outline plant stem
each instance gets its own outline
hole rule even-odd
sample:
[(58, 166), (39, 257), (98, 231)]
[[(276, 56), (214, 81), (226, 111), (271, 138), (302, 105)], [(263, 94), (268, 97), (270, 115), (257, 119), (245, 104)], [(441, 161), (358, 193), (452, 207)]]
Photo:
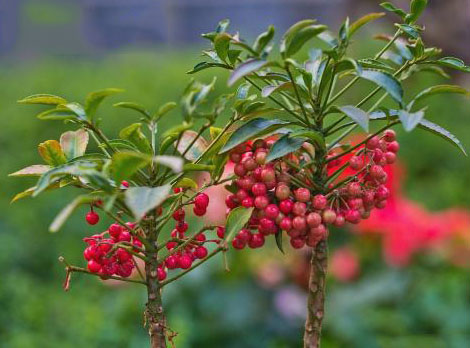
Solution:
[(285, 65), (285, 70), (286, 70), (288, 74), (294, 89), (295, 94), (298, 100), (299, 105), (304, 116), (306, 124), (310, 126), (311, 128), (311, 125), (309, 119), (298, 90), (298, 87), (290, 70), (288, 64)]
[(324, 316), (325, 288), (326, 283), (327, 265), (328, 254), (327, 245), (327, 241), (323, 240), (318, 243), (312, 251), (310, 266), (310, 274), (308, 288), (308, 298), (307, 317), (305, 325), (304, 338), (304, 348), (318, 348), (320, 345), (322, 325), (322, 321)]

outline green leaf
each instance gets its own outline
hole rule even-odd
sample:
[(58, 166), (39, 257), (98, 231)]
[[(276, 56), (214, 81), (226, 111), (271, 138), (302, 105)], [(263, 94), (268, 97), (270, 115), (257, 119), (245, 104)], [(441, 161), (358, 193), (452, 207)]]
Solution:
[(83, 204), (87, 204), (91, 203), (96, 200), (96, 196), (88, 195), (81, 195), (76, 198), (63, 209), (55, 218), (49, 228), (49, 231), (52, 233), (58, 232), (65, 222), (78, 207)]
[(267, 134), (290, 123), (284, 120), (274, 119), (270, 120), (261, 118), (257, 118), (251, 120), (239, 128), (234, 132), (220, 151), (219, 153), (223, 153), (233, 148), (242, 143), (255, 137), (259, 137), (263, 135)]
[(348, 106), (338, 107), (339, 110), (345, 114), (360, 126), (364, 131), (369, 132), (369, 114), (364, 111), (363, 110), (351, 105), (346, 105)]
[(36, 186), (33, 186), (15, 195), (10, 202), (10, 204), (11, 204), (21, 199), (32, 196), (36, 188)]
[(280, 47), (280, 51), (282, 56), (284, 56), (287, 49), (287, 47), (290, 43), (293, 37), (301, 30), (306, 27), (313, 25), (316, 21), (317, 20), (308, 19), (307, 20), (303, 20), (298, 22), (293, 25), (286, 31), (281, 40)]
[(184, 160), (180, 157), (174, 156), (162, 155), (160, 156), (155, 156), (153, 159), (154, 162), (165, 166), (171, 169), (174, 173), (178, 173), (182, 171), (183, 170)]
[(318, 148), (323, 150), (327, 148), (326, 147), (325, 139), (321, 133), (316, 131), (313, 131), (305, 129), (302, 129), (288, 134), (292, 138), (297, 138), (295, 137), (305, 138), (311, 141), (311, 143), (315, 144), (319, 147)]
[(15, 172), (8, 175), (8, 176), (17, 177), (42, 176), (40, 175), (42, 175), (51, 169), (52, 167), (48, 165), (32, 165)]
[(338, 62), (335, 67), (335, 73), (338, 74), (344, 71), (353, 69), (360, 75), (362, 72), (362, 66), (355, 60), (351, 58), (347, 57)]
[(306, 42), (315, 37), (319, 34), (323, 32), (328, 28), (324, 25), (312, 25), (303, 28), (297, 32), (287, 44), (286, 50), (284, 54), (285, 58), (292, 56), (300, 50)]
[(240, 79), (260, 69), (265, 66), (268, 62), (266, 60), (254, 59), (249, 59), (237, 66), (233, 71), (228, 81), (228, 86), (232, 86)]
[(75, 113), (67, 109), (63, 108), (54, 108), (56, 109), (52, 109), (44, 111), (40, 113), (36, 116), (38, 119), (45, 120), (63, 120), (61, 121), (76, 119), (77, 117)]
[(18, 103), (25, 104), (37, 104), (52, 105), (56, 105), (63, 104), (67, 103), (67, 100), (59, 96), (57, 96), (49, 94), (36, 94), (24, 98), (18, 101)]
[(354, 22), (350, 25), (349, 32), (349, 37), (352, 37), (356, 31), (360, 29), (363, 26), (372, 21), (376, 20), (385, 16), (385, 13), (381, 12), (379, 13), (371, 13), (364, 16)]
[(220, 33), (215, 37), (214, 42), (214, 48), (217, 54), (222, 61), (226, 61), (226, 60), (228, 56), (228, 52), (230, 45), (231, 36), (229, 34), (225, 33)]
[(264, 32), (257, 37), (253, 46), (253, 50), (259, 53), (261, 53), (270, 42), (273, 38), (275, 33), (275, 28), (271, 24), (266, 32)]
[(139, 104), (132, 102), (120, 102), (113, 105), (114, 107), (118, 107), (122, 108), (129, 109), (136, 111), (141, 114), (146, 118), (148, 119), (150, 118), (150, 114), (145, 108), (145, 107)]
[(213, 165), (202, 164), (186, 163), (188, 164), (184, 164), (183, 169), (184, 172), (197, 171), (207, 171), (209, 172), (215, 169), (215, 166)]
[(283, 243), (283, 231), (281, 230), (277, 230), (279, 231), (275, 234), (275, 238), (276, 244), (279, 250), (284, 254)]
[(428, 0), (412, 0), (410, 4), (410, 14), (406, 16), (405, 20), (406, 19), (407, 23), (412, 23), (416, 21), (421, 15), (427, 6)]
[(143, 168), (150, 164), (152, 160), (151, 156), (137, 152), (121, 151), (113, 154), (111, 161), (111, 171), (113, 175), (114, 180), (119, 183), (123, 180), (132, 178), (134, 174), (136, 174), (138, 170)]
[(398, 116), (405, 130), (405, 131), (409, 132), (411, 131), (423, 120), (424, 116), (424, 110), (421, 110), (417, 112), (413, 113), (408, 112), (404, 110), (399, 110), (398, 112)]
[(410, 110), (412, 109), (413, 105), (431, 96), (438, 94), (451, 93), (458, 94), (469, 95), (469, 91), (457, 85), (437, 85), (426, 89), (417, 94), (413, 100), (409, 103), (408, 108)]
[(226, 31), (230, 23), (230, 20), (228, 19), (224, 19), (219, 22), (217, 27), (216, 29), (216, 33), (222, 33)]
[(128, 188), (125, 192), (125, 202), (132, 212), (135, 218), (139, 220), (148, 212), (153, 209), (162, 204), (168, 196), (171, 189), (171, 185), (167, 184), (167, 185), (156, 187), (134, 187)]
[(89, 139), (89, 135), (87, 131), (83, 129), (80, 129), (76, 131), (69, 131), (62, 134), (60, 138), (60, 144), (66, 158), (69, 160), (82, 156), (85, 154)]
[(403, 10), (397, 7), (391, 3), (389, 2), (384, 2), (380, 4), (381, 7), (399, 16), (403, 19), (406, 17), (407, 13)]
[(62, 164), (66, 164), (67, 160), (59, 142), (55, 140), (48, 140), (38, 145), (38, 150), (40, 155), (46, 163), (52, 166), (57, 166)]
[(142, 123), (134, 123), (125, 128), (120, 131), (119, 136), (122, 139), (127, 140), (134, 144), (140, 151), (144, 153), (151, 154), (152, 150), (150, 143), (141, 130)]
[(187, 87), (185, 91), (181, 100), (181, 104), (186, 122), (191, 122), (191, 117), (195, 111), (198, 106), (205, 101), (209, 94), (213, 89), (216, 81), (216, 77), (214, 77), (210, 84), (204, 84), (193, 80)]
[(299, 149), (305, 141), (305, 138), (297, 138), (299, 137), (292, 138), (287, 134), (283, 136), (277, 141), (276, 141), (270, 150), (268, 155), (265, 161), (269, 162), (284, 156), (293, 152)]
[(447, 67), (457, 70), (465, 72), (470, 72), (470, 67), (465, 65), (465, 64), (461, 59), (453, 57), (445, 57), (436, 61), (432, 61), (426, 62), (424, 63), (429, 63), (436, 64)]
[(438, 125), (427, 120), (423, 120), (419, 123), (418, 127), (423, 129), (441, 137), (455, 146), (461, 150), (466, 157), (468, 155), (467, 154), (459, 139), (451, 133), (442, 127)]
[(165, 115), (175, 108), (176, 108), (177, 104), (174, 102), (168, 102), (166, 103), (160, 107), (156, 113), (153, 118), (157, 121), (159, 120)]
[(375, 70), (366, 69), (358, 76), (362, 78), (373, 82), (388, 92), (392, 98), (396, 101), (401, 105), (403, 100), (403, 91), (402, 87), (400, 83), (394, 76), (389, 73)]
[(124, 92), (124, 90), (115, 88), (108, 88), (105, 89), (89, 93), (86, 98), (85, 103), (85, 111), (87, 116), (89, 120), (92, 120), (95, 115), (97, 110), (99, 106), (106, 97), (114, 95), (120, 93)]
[(226, 64), (222, 63), (206, 62), (201, 62), (197, 64), (191, 70), (187, 71), (187, 74), (193, 74), (200, 71), (210, 68), (214, 67), (218, 67), (226, 69), (227, 69), (231, 68)]
[(193, 189), (197, 190), (198, 188), (198, 184), (193, 180), (191, 178), (183, 177), (173, 186), (177, 188), (189, 189)]
[(393, 67), (381, 61), (369, 58), (364, 58), (366, 59), (361, 59), (357, 62), (364, 68), (379, 69), (379, 70), (386, 69), (393, 70)]
[(69, 103), (61, 105), (63, 107), (69, 110), (75, 114), (80, 120), (85, 121), (87, 120), (87, 116), (83, 106), (78, 103), (74, 102), (70, 103)]
[[(194, 161), (199, 158), (208, 146), (207, 142), (202, 136), (198, 136), (197, 132), (190, 130), (184, 132), (179, 141), (177, 148), (178, 152), (182, 154), (186, 152), (184, 156), (188, 161)], [(191, 147), (187, 150), (190, 145)]]
[(285, 82), (278, 85), (269, 85), (264, 87), (261, 92), (261, 95), (266, 98), (270, 96), (273, 93), (288, 90), (293, 90), (293, 86), (292, 82)]
[(225, 242), (230, 243), (235, 236), (235, 234), (239, 232), (248, 222), (253, 212), (254, 208), (238, 207), (232, 210), (231, 210), (227, 218), (226, 223), (226, 233)]
[(394, 24), (409, 36), (414, 39), (418, 39), (420, 35), (419, 31), (413, 26), (406, 24)]

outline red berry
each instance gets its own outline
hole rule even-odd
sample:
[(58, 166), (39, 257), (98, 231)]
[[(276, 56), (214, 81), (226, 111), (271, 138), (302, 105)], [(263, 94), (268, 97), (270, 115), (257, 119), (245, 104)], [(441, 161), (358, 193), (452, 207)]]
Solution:
[(187, 231), (189, 226), (188, 223), (184, 222), (178, 222), (176, 226), (177, 231), (181, 233), (183, 233)]
[(162, 281), (166, 279), (167, 275), (166, 271), (163, 268), (159, 267), (157, 269), (157, 276), (159, 281)]
[(294, 206), (294, 202), (292, 200), (288, 199), (284, 200), (282, 200), (279, 204), (279, 208), (281, 212), (285, 214), (289, 214), (292, 210)]
[(194, 254), (198, 259), (202, 259), (206, 257), (208, 253), (208, 251), (205, 247), (201, 246), (200, 246), (195, 249)]
[(240, 250), (244, 248), (246, 244), (246, 243), (241, 240), (237, 238), (234, 238), (232, 241), (232, 246), (236, 249)]
[(373, 150), (379, 146), (380, 138), (378, 136), (374, 136), (366, 142), (366, 148), (370, 150)]
[(182, 188), (176, 187), (174, 189), (173, 187), (173, 192), (176, 194), (182, 192)]
[(200, 194), (199, 194), (195, 197), (194, 202), (196, 206), (196, 207), (205, 208), (209, 205), (209, 197), (207, 194), (203, 193), (202, 193)]
[(292, 229), (292, 220), (288, 217), (284, 217), (280, 222), (280, 224), (279, 225), (282, 230), (289, 231)]
[(120, 225), (116, 223), (109, 226), (111, 227), (108, 228), (108, 232), (111, 237), (115, 239), (118, 239), (120, 234), (122, 233), (123, 229), (124, 228)]
[(242, 159), (242, 163), (244, 167), (247, 171), (251, 171), (255, 169), (258, 165), (254, 159), (252, 158), (247, 158), (243, 160)]
[(390, 142), (391, 142), (395, 141), (396, 138), (396, 134), (394, 130), (389, 129), (385, 131), (383, 136), (384, 136), (385, 141)]
[(350, 158), (349, 162), (349, 166), (354, 170), (360, 170), (363, 166), (364, 163), (363, 162), (362, 158), (358, 156), (354, 156)]
[(243, 164), (239, 163), (237, 163), (234, 168), (234, 172), (238, 177), (242, 177), (245, 176), (247, 171), (246, 170)]
[(313, 213), (309, 213), (306, 218), (307, 224), (311, 227), (317, 227), (321, 224), (322, 220), (322, 218), (319, 213), (311, 212)]
[(225, 237), (225, 227), (218, 226), (216, 230), (216, 233), (219, 238), (222, 239)]
[(347, 190), (349, 195), (354, 196), (352, 197), (360, 196), (362, 192), (362, 188), (359, 182), (352, 182), (347, 185)]
[(206, 214), (206, 208), (202, 208), (195, 206), (193, 209), (194, 214), (197, 216), (202, 216)]
[(251, 240), (252, 236), (251, 231), (247, 229), (243, 229), (239, 231), (236, 237), (236, 238), (241, 240), (245, 243), (249, 242)]
[(200, 242), (204, 242), (206, 239), (206, 235), (205, 237), (204, 233), (200, 233), (196, 235), (195, 240)]
[(179, 267), (183, 269), (187, 269), (191, 267), (193, 261), (191, 257), (189, 255), (185, 254), (179, 258)]
[(93, 273), (98, 273), (101, 269), (101, 264), (94, 260), (90, 260), (89, 262), (88, 260), (87, 266), (88, 270)]
[(94, 256), (94, 248), (90, 246), (86, 248), (83, 253), (84, 257), (87, 261), (90, 261)]
[(336, 214), (334, 210), (330, 209), (325, 209), (322, 214), (322, 219), (324, 224), (331, 224), (335, 222), (336, 220)]
[(118, 241), (121, 242), (131, 242), (131, 234), (127, 231), (123, 231), (119, 236)]
[(175, 255), (169, 255), (165, 261), (165, 264), (168, 269), (174, 269), (178, 267), (179, 261), (178, 257)]
[(387, 187), (383, 185), (380, 185), (377, 189), (375, 194), (375, 198), (380, 201), (388, 199), (390, 195), (390, 193)]
[(293, 214), (298, 216), (302, 216), (306, 214), (307, 208), (306, 204), (302, 202), (295, 202), (292, 209)]
[(132, 257), (132, 255), (130, 253), (125, 250), (121, 248), (120, 248), (116, 251), (116, 255), (119, 261), (121, 262), (125, 262), (131, 259)]
[(183, 221), (185, 217), (185, 213), (184, 209), (177, 209), (179, 210), (174, 211), (172, 215), (173, 219), (177, 221)]
[(283, 200), (285, 200), (289, 198), (291, 194), (291, 190), (290, 189), (286, 184), (282, 183), (276, 187), (276, 189), (275, 194), (278, 199), (282, 201)]
[(261, 175), (262, 181), (266, 183), (269, 182), (274, 182), (275, 180), (275, 172), (273, 168), (267, 167), (262, 170)]
[(86, 220), (88, 224), (93, 225), (97, 224), (99, 221), (99, 215), (95, 212), (91, 211), (86, 214)]
[(386, 152), (385, 155), (386, 163), (389, 164), (393, 164), (396, 160), (396, 154), (392, 152), (388, 151), (390, 152)]
[(299, 249), (305, 246), (305, 240), (302, 238), (291, 238), (290, 241), (291, 246), (295, 249)]
[(350, 209), (346, 212), (345, 216), (345, 220), (351, 223), (356, 224), (360, 222), (361, 218), (360, 214), (358, 210)]
[(263, 246), (265, 242), (264, 236), (262, 234), (258, 233), (257, 234), (253, 234), (251, 239), (248, 244), (250, 248), (254, 249), (255, 248), (259, 248)]
[(121, 186), (124, 188), (128, 188), (129, 186), (129, 182), (125, 180), (121, 181)]
[(254, 201), (254, 206), (258, 209), (262, 209), (262, 210), (266, 208), (269, 204), (269, 200), (267, 196), (257, 196)]
[(295, 191), (295, 199), (300, 202), (308, 202), (310, 199), (310, 192), (308, 189), (304, 188), (300, 188)]
[(302, 216), (297, 216), (293, 218), (292, 223), (292, 227), (297, 230), (302, 231), (306, 229), (307, 227), (307, 225), (306, 218)]
[(394, 141), (387, 144), (387, 151), (394, 152), (392, 153), (397, 153), (399, 151), (400, 147), (399, 143), (396, 141)]
[(241, 203), (243, 207), (248, 208), (249, 208), (254, 206), (254, 201), (252, 197), (245, 197), (247, 198), (243, 199)]
[(339, 214), (338, 213), (335, 220), (336, 221), (332, 224), (337, 227), (342, 227), (345, 223), (345, 219), (343, 215)]
[(271, 204), (267, 206), (264, 211), (267, 218), (274, 219), (276, 219), (280, 212), (278, 206), (275, 204)]
[(266, 163), (267, 153), (264, 149), (261, 149), (255, 153), (255, 160), (258, 165), (263, 165)]
[(125, 262), (127, 263), (123, 263), (118, 267), (117, 271), (118, 275), (122, 276), (123, 277), (128, 277), (132, 274), (133, 266), (132, 262)]
[(249, 195), (247, 191), (243, 189), (241, 189), (237, 191), (236, 196), (237, 200), (240, 202), (244, 199), (248, 197), (249, 197)]
[(324, 195), (320, 194), (318, 194), (314, 196), (312, 200), (312, 204), (313, 208), (318, 210), (322, 210), (326, 207), (327, 203), (327, 199)]
[(256, 196), (265, 196), (267, 191), (266, 185), (263, 183), (255, 183), (252, 187), (251, 189), (252, 193)]
[(239, 204), (235, 201), (236, 197), (235, 195), (230, 195), (225, 199), (225, 203), (228, 208), (233, 209), (237, 207), (238, 205)]

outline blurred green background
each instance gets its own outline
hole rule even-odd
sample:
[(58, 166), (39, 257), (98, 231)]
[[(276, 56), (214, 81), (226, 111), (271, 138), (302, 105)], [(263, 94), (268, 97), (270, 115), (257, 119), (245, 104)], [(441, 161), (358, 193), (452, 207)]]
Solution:
[[(131, 41), (119, 49), (96, 47), (81, 39), (79, 2), (69, 1), (66, 6), (53, 1), (44, 1), (48, 7), (39, 6), (42, 1), (23, 1), (15, 11), (19, 23), (5, 34), (17, 35), (13, 44), (6, 46), (0, 62), (1, 93), (0, 142), (0, 262), (2, 273), (0, 281), (0, 347), (143, 347), (147, 345), (147, 336), (143, 325), (142, 308), (145, 301), (145, 290), (137, 286), (108, 286), (91, 277), (74, 275), (70, 292), (63, 292), (61, 285), (65, 274), (57, 259), (61, 254), (74, 264), (82, 265), (83, 237), (101, 231), (106, 222), (94, 227), (87, 226), (84, 221), (85, 207), (68, 222), (64, 230), (56, 234), (47, 233), (47, 227), (55, 215), (76, 193), (72, 191), (50, 193), (9, 205), (14, 194), (30, 186), (31, 181), (8, 178), (7, 174), (30, 164), (39, 163), (36, 144), (48, 139), (57, 139), (68, 126), (55, 122), (41, 122), (33, 116), (40, 108), (17, 105), (16, 100), (34, 93), (60, 94), (70, 100), (82, 101), (88, 92), (108, 87), (119, 87), (127, 91), (112, 101), (135, 101), (154, 109), (169, 100), (177, 100), (190, 77), (184, 73), (198, 62), (200, 43), (189, 43), (170, 47), (164, 42), (137, 44)], [(332, 277), (328, 284), (329, 299), (325, 326), (324, 347), (470, 347), (470, 277), (468, 268), (456, 266), (435, 254), (417, 255), (407, 267), (393, 268), (383, 261), (380, 244), (373, 241), (357, 241), (355, 236), (345, 231), (332, 233), (332, 249), (353, 243), (361, 261), (360, 275), (350, 282), (340, 282)], [(165, 304), (171, 329), (179, 333), (175, 341), (177, 347), (299, 347), (301, 340), (305, 297), (302, 274), (305, 270), (305, 259), (289, 250), (285, 257), (272, 247), (259, 251), (230, 253), (230, 274), (224, 271), (222, 260), (214, 259), (165, 292)], [(401, 145), (400, 158), (407, 172), (403, 183), (406, 196), (433, 211), (459, 207), (469, 211), (470, 161), (443, 140), (418, 130), (410, 134), (399, 133)], [(451, 96), (443, 96), (430, 100), (427, 117), (452, 131), (470, 149), (469, 101)], [(136, 119), (132, 113), (114, 109), (108, 101), (100, 112), (106, 133), (115, 135), (122, 126)], [(406, 84), (408, 98), (439, 79), (429, 75)], [(361, 45), (357, 42), (356, 53), (361, 55), (377, 47), (377, 43)], [(180, 120), (177, 111), (162, 124), (162, 131)], [(217, 84), (221, 93), (225, 90), (227, 74), (220, 74)], [(451, 78), (469, 88), (470, 82), (466, 76), (455, 75)], [(383, 28), (373, 27), (362, 34), (366, 39)], [(208, 83), (213, 75), (205, 73), (196, 77)], [(367, 84), (355, 90), (357, 94), (368, 88)], [(207, 24), (210, 31), (216, 22)], [(468, 38), (461, 45), (468, 47)], [(237, 29), (244, 30), (242, 21)]]

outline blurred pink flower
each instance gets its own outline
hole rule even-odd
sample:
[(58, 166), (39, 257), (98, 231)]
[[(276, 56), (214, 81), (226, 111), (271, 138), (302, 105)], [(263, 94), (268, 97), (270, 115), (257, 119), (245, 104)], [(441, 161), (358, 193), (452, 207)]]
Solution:
[(331, 257), (329, 266), (330, 272), (334, 277), (340, 281), (345, 282), (349, 282), (355, 279), (359, 274), (360, 270), (360, 266), (359, 262), (358, 257), (355, 251), (348, 247), (344, 247), (339, 249), (335, 250)]

